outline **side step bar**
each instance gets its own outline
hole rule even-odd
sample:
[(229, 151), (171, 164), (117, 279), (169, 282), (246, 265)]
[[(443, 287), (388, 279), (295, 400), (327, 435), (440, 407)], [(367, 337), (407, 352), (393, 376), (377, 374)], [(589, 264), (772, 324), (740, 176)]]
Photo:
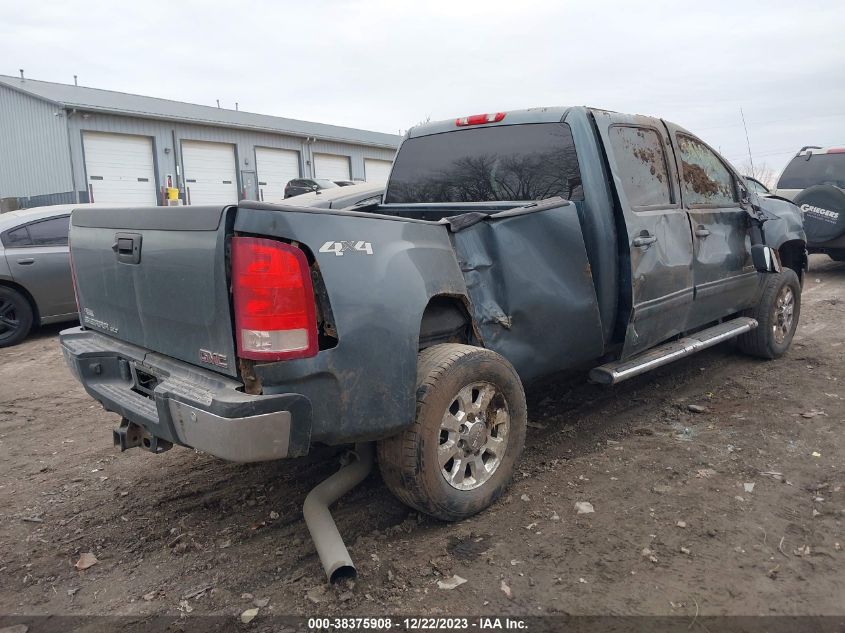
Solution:
[(615, 384), (667, 364), (755, 329), (758, 325), (757, 320), (746, 317), (740, 317), (703, 330), (684, 338), (656, 347), (630, 359), (611, 362), (593, 369), (589, 372), (589, 381), (602, 384)]

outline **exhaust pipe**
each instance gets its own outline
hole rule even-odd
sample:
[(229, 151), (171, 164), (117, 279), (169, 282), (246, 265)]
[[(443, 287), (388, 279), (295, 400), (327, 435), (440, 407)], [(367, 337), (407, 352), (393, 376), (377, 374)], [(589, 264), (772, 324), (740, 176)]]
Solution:
[(346, 465), (314, 488), (306, 497), (303, 508), (304, 518), (329, 582), (334, 583), (345, 578), (356, 578), (357, 572), (346, 547), (329, 510), (329, 506), (364, 480), (372, 470), (374, 455), (373, 442), (357, 443), (353, 454), (357, 457), (353, 462)]

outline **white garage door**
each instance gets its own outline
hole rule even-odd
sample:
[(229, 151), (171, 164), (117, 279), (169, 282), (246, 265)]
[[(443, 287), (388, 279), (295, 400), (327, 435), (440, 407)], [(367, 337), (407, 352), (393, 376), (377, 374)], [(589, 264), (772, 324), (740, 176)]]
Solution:
[(151, 205), (157, 204), (158, 199), (155, 178), (152, 145), (152, 139), (148, 137), (119, 134), (84, 132), (83, 137), (87, 183), (92, 201), (99, 203)]
[(365, 172), (365, 180), (369, 183), (379, 184), (387, 182), (390, 172), (392, 166), (392, 162), (378, 159), (368, 159), (364, 158)]
[(287, 182), (300, 177), (299, 158), (299, 151), (275, 149), (256, 147), (256, 160), (259, 191), (259, 200), (269, 202), (281, 202), (284, 198), (284, 189)]
[(350, 161), (348, 156), (314, 153), (315, 177), (320, 178), (334, 180), (350, 180)]
[(230, 144), (186, 140), (182, 142), (182, 155), (185, 180), (189, 203), (193, 205), (210, 204), (229, 204), (238, 202), (236, 167), (234, 146)]

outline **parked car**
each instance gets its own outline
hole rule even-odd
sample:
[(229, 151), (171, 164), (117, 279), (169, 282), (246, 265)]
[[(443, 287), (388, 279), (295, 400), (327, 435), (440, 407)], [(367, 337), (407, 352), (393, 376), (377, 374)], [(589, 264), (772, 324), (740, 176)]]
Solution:
[(827, 253), (834, 260), (845, 261), (845, 147), (825, 148), (811, 146), (802, 148), (788, 164), (779, 178), (775, 194), (793, 200), (803, 212), (809, 252)]
[(758, 194), (770, 194), (771, 192), (769, 188), (761, 182), (755, 178), (750, 176), (743, 176), (750, 190)]
[(327, 179), (300, 178), (289, 181), (285, 187), (284, 193), (284, 197), (288, 198), (303, 194), (321, 190), (335, 188), (339, 186), (332, 181)]
[[(325, 523), (326, 505), (367, 474), (372, 441), (377, 441), (378, 463), (387, 486), (407, 505), (445, 520), (460, 520), (483, 510), (501, 495), (511, 478), (524, 446), (528, 410), (522, 385), (566, 369), (588, 366), (592, 381), (613, 384), (734, 337), (742, 351), (763, 358), (778, 358), (789, 348), (799, 319), (802, 276), (807, 262), (800, 211), (788, 201), (756, 195), (728, 162), (692, 133), (661, 119), (579, 107), (545, 108), (462, 117), (412, 128), (400, 146), (382, 204), (363, 211), (307, 208), (251, 202), (162, 213), (160, 209), (76, 210), (70, 232), (83, 324), (60, 334), (65, 360), (90, 395), (123, 418), (113, 437), (121, 449), (141, 446), (158, 453), (179, 443), (233, 461), (250, 462), (306, 455), (314, 442), (337, 446), (359, 441), (357, 469), (346, 478), (342, 468), (331, 487), (317, 487), (319, 512), (306, 502), (306, 521)], [(337, 573), (324, 542), (331, 530), (311, 528), (328, 574)], [(116, 236), (127, 241), (113, 250)]]
[(69, 262), (68, 237), (69, 220), (73, 205), (59, 205), (4, 213), (0, 215), (0, 348), (20, 343), (34, 327), (41, 324), (75, 320), (77, 315)]
[(360, 184), (355, 181), (349, 180), (335, 180), (334, 183), (341, 187), (350, 186), (358, 184)]
[(297, 196), (293, 199), (285, 201), (283, 204), (302, 207), (329, 208), (337, 209), (356, 206), (364, 206), (372, 204), (379, 204), (382, 200), (385, 184), (374, 185), (366, 183), (357, 183), (346, 187), (341, 187), (308, 193)]

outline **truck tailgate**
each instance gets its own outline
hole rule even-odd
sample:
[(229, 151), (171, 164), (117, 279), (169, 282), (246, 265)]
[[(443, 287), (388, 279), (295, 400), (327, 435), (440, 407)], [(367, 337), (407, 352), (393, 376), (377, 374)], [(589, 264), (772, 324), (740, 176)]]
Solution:
[(80, 319), (84, 326), (147, 349), (235, 377), (237, 370), (227, 276), (226, 236), (234, 219), (236, 207), (192, 207), (183, 208), (161, 207), (102, 209), (77, 208), (72, 213), (70, 240), (80, 308)]

